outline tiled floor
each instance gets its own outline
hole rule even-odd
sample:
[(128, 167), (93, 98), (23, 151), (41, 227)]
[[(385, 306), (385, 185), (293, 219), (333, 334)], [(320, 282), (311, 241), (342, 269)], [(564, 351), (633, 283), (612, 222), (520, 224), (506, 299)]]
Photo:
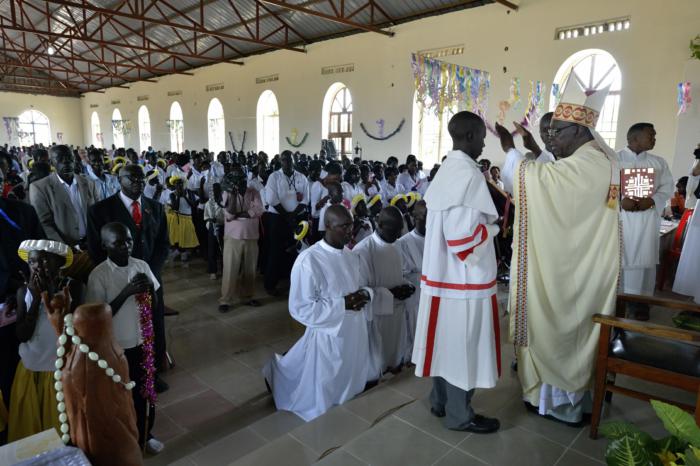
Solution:
[[(606, 440), (589, 440), (587, 428), (570, 428), (527, 413), (522, 404), (517, 376), (508, 369), (513, 349), (505, 340), (502, 344), (504, 374), (495, 389), (478, 391), (472, 402), (477, 412), (500, 418), (503, 427), (497, 434), (480, 436), (446, 430), (429, 412), (427, 398), (431, 386), (429, 379), (421, 379), (408, 372), (389, 378), (370, 391), (308, 423), (287, 412), (276, 412), (271, 398), (266, 391), (260, 368), (276, 352), (285, 352), (303, 332), (303, 328), (289, 317), (285, 300), (267, 298), (260, 292), (264, 305), (260, 308), (235, 307), (227, 315), (217, 312), (219, 282), (209, 280), (202, 262), (195, 261), (189, 269), (172, 266), (167, 268), (164, 277), (167, 304), (180, 312), (179, 316), (166, 318), (169, 349), (177, 366), (164, 376), (172, 388), (159, 397), (155, 433), (167, 446), (162, 454), (147, 459), (146, 465), (280, 465), (289, 466), (314, 464), (352, 466), (359, 465), (385, 466), (454, 465), (583, 466), (603, 464)], [(658, 437), (664, 429), (647, 403), (616, 395), (611, 405), (605, 408), (604, 419), (627, 419)], [(691, 394), (662, 390), (658, 394), (692, 403)], [(506, 335), (506, 320), (502, 318), (502, 335)], [(506, 297), (506, 288), (499, 291), (501, 301)]]

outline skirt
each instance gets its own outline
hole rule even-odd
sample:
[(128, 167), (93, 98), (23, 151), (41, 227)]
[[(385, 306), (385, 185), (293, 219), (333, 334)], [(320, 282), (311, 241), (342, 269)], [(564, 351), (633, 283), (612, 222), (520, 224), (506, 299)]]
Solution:
[(60, 426), (54, 382), (53, 372), (34, 372), (26, 369), (20, 360), (17, 368), (11, 392), (8, 422), (8, 443), (36, 434), (52, 427), (61, 435), (59, 430)]
[(5, 430), (7, 426), (8, 416), (8, 412), (3, 399), (2, 393), (0, 391), (0, 432), (1, 432)]
[(199, 246), (199, 243), (191, 216), (171, 211), (168, 211), (166, 215), (168, 226), (169, 238), (171, 246), (176, 246), (183, 249), (195, 248)]

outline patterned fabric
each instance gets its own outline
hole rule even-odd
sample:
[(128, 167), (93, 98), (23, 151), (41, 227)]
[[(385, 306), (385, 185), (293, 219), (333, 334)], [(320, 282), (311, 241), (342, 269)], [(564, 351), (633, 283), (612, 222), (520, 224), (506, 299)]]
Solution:
[(566, 103), (559, 103), (555, 110), (553, 118), (564, 121), (568, 121), (589, 127), (590, 128), (595, 129), (599, 115), (599, 112), (583, 105), (579, 105)]
[(514, 342), (516, 346), (528, 346), (527, 313), (527, 236), (528, 222), (527, 203), (525, 177), (527, 164), (532, 162), (524, 159), (519, 170), (519, 185), (518, 190), (519, 194), (518, 217), (518, 236), (517, 275), (517, 283)]

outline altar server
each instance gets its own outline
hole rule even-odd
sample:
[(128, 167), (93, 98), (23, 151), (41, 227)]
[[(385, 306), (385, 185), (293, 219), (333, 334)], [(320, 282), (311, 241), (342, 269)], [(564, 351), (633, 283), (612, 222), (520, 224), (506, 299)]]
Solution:
[(332, 205), (326, 210), (324, 219), (326, 227), (325, 238), (299, 254), (292, 270), (289, 309), (293, 318), (307, 327), (303, 336), (284, 356), (275, 354), (262, 370), (278, 409), (291, 411), (306, 421), (316, 418), (333, 406), (341, 404), (363, 391), (367, 380), (369, 352), (366, 319), (372, 318), (367, 308), (373, 291), (363, 287), (360, 258), (345, 247), (352, 237), (353, 218), (343, 205)]

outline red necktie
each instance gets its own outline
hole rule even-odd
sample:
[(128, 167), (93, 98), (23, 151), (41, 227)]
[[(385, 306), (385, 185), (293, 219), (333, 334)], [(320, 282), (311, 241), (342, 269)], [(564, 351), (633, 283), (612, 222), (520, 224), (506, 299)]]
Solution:
[(134, 201), (132, 202), (131, 211), (132, 217), (134, 222), (138, 228), (140, 228), (142, 220), (142, 216), (140, 208), (138, 201)]

